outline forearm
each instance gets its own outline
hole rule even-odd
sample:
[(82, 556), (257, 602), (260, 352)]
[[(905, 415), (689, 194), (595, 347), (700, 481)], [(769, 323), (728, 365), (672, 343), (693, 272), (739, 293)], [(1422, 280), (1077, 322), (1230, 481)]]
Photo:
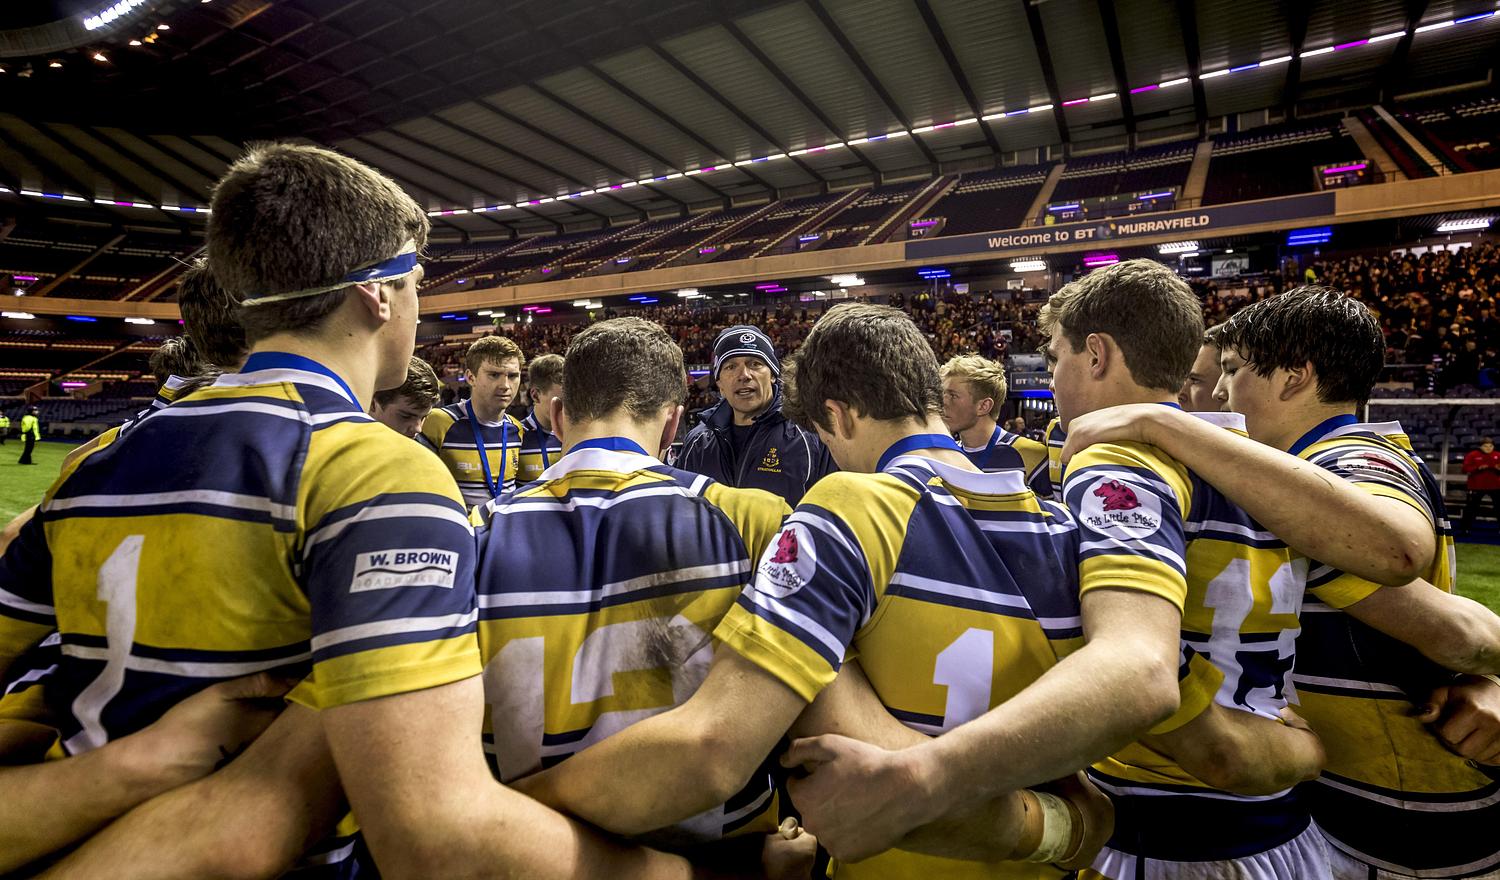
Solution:
[[(930, 737), (905, 725), (893, 717), (879, 701), (857, 661), (845, 663), (834, 683), (824, 690), (799, 718), (791, 732), (792, 738), (832, 734), (842, 735), (892, 751), (918, 746), (931, 741)], [(901, 849), (948, 858), (987, 861), (1003, 860), (1015, 849), (1017, 798), (1016, 793), (1006, 793), (966, 810), (956, 812), (913, 830), (898, 843)]]
[[(691, 863), (683, 858), (611, 839), (495, 782), (479, 798), (457, 794), (433, 811), (415, 810), (405, 819), (422, 832), (404, 844), (392, 845), (383, 835), (366, 832), (382, 876), (395, 880), (432, 877), (457, 878), (521, 877), (540, 880), (585, 877), (641, 878), (681, 880), (695, 876)], [(439, 824), (431, 825), (432, 817), (442, 817)]]
[(922, 747), (930, 785), (949, 799), (948, 815), (1009, 792), (1065, 777), (1122, 748), (1176, 710), (1175, 669), (1154, 669), (1123, 660), (1099, 644), (1089, 644), (1064, 660), (1015, 697), (977, 719), (948, 732)]
[(0, 769), (0, 872), (13, 870), (87, 836), (139, 804), (183, 781), (150, 772), (150, 764), (136, 753), (136, 744), (126, 738), (93, 751), (59, 761)]
[(1320, 743), (1313, 731), (1289, 727), (1279, 721), (1213, 704), (1196, 718), (1171, 732), (1144, 738), (1146, 743), (1170, 757), (1187, 772), (1212, 787), (1242, 795), (1270, 795), (1316, 777), (1326, 758)]
[(346, 809), (336, 772), (315, 713), (295, 704), (245, 753), (219, 772), (161, 795), (135, 809), (93, 837), (43, 877), (84, 877), (111, 876), (114, 880), (215, 877), (252, 879), (278, 877), (315, 843), (330, 834)]
[(691, 724), (675, 724), (669, 713), (644, 720), (587, 748), (551, 768), (515, 782), (512, 787), (537, 801), (614, 833), (628, 835), (642, 834), (682, 821), (724, 802), (744, 785), (764, 757), (739, 762), (696, 732)]
[(1411, 518), (1397, 513), (1390, 502), (1369, 494), (1316, 465), (1195, 418), (1178, 416), (1149, 421), (1145, 428), (1146, 442), (1158, 446), (1203, 478), (1296, 551), (1331, 566), (1381, 584), (1400, 585), (1418, 576), (1431, 563), (1434, 547), (1430, 525), (1416, 521), (1421, 515), (1413, 509)]
[(1428, 657), (1454, 671), (1475, 675), (1500, 675), (1500, 616), (1472, 599), (1452, 594), (1455, 606), (1459, 606), (1462, 623), (1449, 636), (1454, 646), (1446, 658), (1438, 656), (1436, 651)]
[(1419, 580), (1401, 587), (1386, 587), (1343, 609), (1345, 613), (1379, 631), (1412, 647), (1437, 664), (1455, 672), (1482, 675), (1500, 673), (1500, 616), (1473, 600), (1441, 590), (1424, 581)]

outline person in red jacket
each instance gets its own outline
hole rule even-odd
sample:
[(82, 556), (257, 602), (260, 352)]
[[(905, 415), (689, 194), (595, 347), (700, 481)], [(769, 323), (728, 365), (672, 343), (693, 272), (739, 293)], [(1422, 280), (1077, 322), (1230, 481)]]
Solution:
[(1464, 535), (1469, 534), (1482, 499), (1488, 497), (1493, 515), (1500, 521), (1500, 451), (1496, 450), (1493, 439), (1489, 437), (1482, 437), (1479, 448), (1468, 452), (1463, 463), (1463, 471), (1467, 476), (1467, 498), (1460, 533)]

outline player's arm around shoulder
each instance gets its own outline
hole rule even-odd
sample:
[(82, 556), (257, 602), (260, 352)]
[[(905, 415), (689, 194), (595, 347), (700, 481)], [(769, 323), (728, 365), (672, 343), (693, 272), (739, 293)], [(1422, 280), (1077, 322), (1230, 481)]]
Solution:
[(1401, 510), (1330, 475), (1318, 466), (1179, 410), (1156, 404), (1136, 404), (1100, 409), (1071, 421), (1063, 455), (1065, 461), (1094, 444), (1128, 439), (1160, 448), (1204, 479), (1298, 552), (1379, 583), (1399, 586), (1419, 576), (1430, 565), (1434, 552), (1431, 529), (1418, 509)]

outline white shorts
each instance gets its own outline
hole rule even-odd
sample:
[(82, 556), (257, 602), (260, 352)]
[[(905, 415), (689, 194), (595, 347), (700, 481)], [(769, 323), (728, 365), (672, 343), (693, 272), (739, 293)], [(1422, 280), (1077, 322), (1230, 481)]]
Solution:
[(1111, 880), (1331, 880), (1328, 853), (1329, 847), (1314, 823), (1297, 837), (1267, 851), (1229, 861), (1202, 861), (1180, 862), (1140, 857), (1106, 847), (1095, 860), (1091, 869), (1080, 873), (1080, 878), (1107, 878)]
[(1448, 874), (1426, 873), (1415, 875), (1385, 870), (1368, 865), (1348, 854), (1329, 841), (1327, 847), (1332, 873), (1334, 880), (1413, 880), (1418, 877), (1427, 880), (1446, 880), (1453, 877), (1462, 877), (1466, 880), (1500, 880), (1500, 868), (1475, 875), (1469, 874)]

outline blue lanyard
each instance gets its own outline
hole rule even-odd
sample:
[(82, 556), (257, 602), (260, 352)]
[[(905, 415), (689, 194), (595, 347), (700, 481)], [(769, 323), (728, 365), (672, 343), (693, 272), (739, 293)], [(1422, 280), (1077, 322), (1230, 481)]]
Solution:
[(932, 448), (951, 449), (962, 453), (962, 448), (951, 436), (944, 434), (918, 434), (902, 438), (886, 450), (878, 461), (876, 472), (883, 472), (893, 460), (904, 454), (915, 450)]
[(281, 352), (258, 352), (251, 355), (240, 369), (241, 374), (262, 370), (285, 369), (316, 373), (332, 379), (343, 391), (350, 402), (356, 406), (360, 406), (358, 399), (344, 380), (329, 368), (304, 356)]
[(506, 473), (508, 448), (508, 418), (502, 411), (501, 416), (502, 441), (500, 476), (499, 480), (492, 480), (491, 470), (488, 461), (487, 449), (481, 434), (480, 427), (472, 405), (472, 398), (465, 401), (465, 407), (470, 422), (474, 440), (481, 464), (486, 488), (495, 499), (499, 497)]
[(611, 437), (596, 438), (579, 442), (571, 447), (570, 452), (593, 448), (615, 451), (634, 452), (643, 455), (649, 455), (646, 450), (637, 443), (627, 438), (615, 436)]
[(1295, 456), (1308, 447), (1333, 431), (1357, 423), (1357, 417), (1353, 414), (1340, 414), (1327, 419), (1306, 433), (1288, 450), (1290, 454)]
[(550, 467), (550, 459), (547, 452), (549, 438), (554, 436), (551, 432), (544, 430), (537, 419), (534, 408), (532, 412), (528, 418), (529, 428), (542, 435), (538, 445), (539, 451), (543, 460), (544, 470)]

